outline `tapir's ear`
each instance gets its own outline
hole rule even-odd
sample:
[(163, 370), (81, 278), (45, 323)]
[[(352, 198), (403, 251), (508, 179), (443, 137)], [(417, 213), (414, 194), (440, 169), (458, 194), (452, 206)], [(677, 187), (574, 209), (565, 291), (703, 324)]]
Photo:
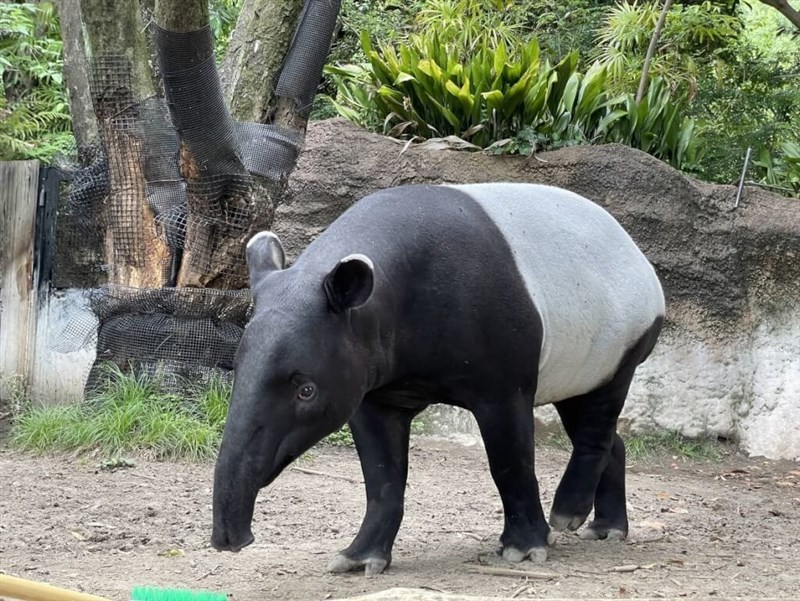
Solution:
[(285, 266), (285, 253), (281, 241), (277, 235), (268, 231), (263, 231), (254, 235), (248, 242), (246, 248), (246, 257), (251, 281), (256, 276), (262, 275), (266, 272), (277, 270), (282, 270)]
[(356, 308), (364, 304), (371, 296), (374, 284), (374, 267), (372, 261), (364, 255), (358, 254), (353, 254), (342, 259), (326, 276), (324, 280), (324, 287), (331, 310), (336, 313), (341, 313), (347, 310)]

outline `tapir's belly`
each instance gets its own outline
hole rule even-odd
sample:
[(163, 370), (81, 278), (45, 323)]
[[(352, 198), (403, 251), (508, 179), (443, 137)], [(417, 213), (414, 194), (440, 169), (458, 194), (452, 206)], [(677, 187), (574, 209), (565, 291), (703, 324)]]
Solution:
[(610, 380), (618, 368), (626, 352), (642, 337), (658, 316), (664, 314), (663, 292), (653, 268), (629, 236), (605, 210), (585, 199), (569, 192), (551, 187), (514, 184), (474, 184), (456, 187), (477, 201), (497, 226), (508, 243), (515, 261), (514, 266), (542, 320), (543, 336), (535, 401), (537, 405), (555, 402), (592, 391)]

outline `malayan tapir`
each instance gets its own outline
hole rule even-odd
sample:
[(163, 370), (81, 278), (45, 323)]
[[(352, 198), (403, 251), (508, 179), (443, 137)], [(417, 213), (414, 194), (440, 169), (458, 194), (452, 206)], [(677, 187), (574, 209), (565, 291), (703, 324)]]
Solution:
[[(231, 404), (214, 473), (212, 546), (236, 552), (254, 541), (251, 524), (257, 494), (311, 446), (349, 422), (366, 485), (366, 513), (355, 540), (331, 560), (327, 568), (335, 573), (363, 567), (367, 575), (379, 573), (390, 564), (393, 544), (403, 516), (411, 419), (433, 402), (469, 409), (476, 419), (506, 518), (500, 539), (502, 556), (509, 561), (544, 560), (555, 530), (578, 530), (594, 507), (594, 518), (582, 534), (582, 538), (609, 539), (626, 537), (625, 449), (615, 427), (637, 366), (651, 353), (662, 326), (666, 300), (654, 268), (617, 221), (599, 205), (564, 189), (518, 182), (458, 185), (405, 185), (378, 191), (356, 202), (326, 229), (287, 269), (281, 240), (271, 232), (259, 232), (248, 241), (246, 251), (254, 310), (238, 347)], [(548, 523), (544, 516), (534, 466), (533, 406), (554, 403), (574, 450), (555, 494)]]

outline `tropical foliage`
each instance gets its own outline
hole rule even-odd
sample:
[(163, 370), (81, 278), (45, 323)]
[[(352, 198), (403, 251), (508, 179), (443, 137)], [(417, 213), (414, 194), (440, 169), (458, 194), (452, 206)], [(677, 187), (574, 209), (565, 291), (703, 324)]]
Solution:
[[(573, 51), (554, 64), (542, 56), (536, 37), (524, 42), (514, 27), (493, 27), (487, 15), (465, 9), (466, 0), (439, 0), (436, 10), (444, 11), (443, 18), (434, 18), (434, 8), (418, 17), (425, 26), (402, 43), (373, 46), (368, 33), (362, 31), (362, 49), (369, 62), (361, 65), (330, 66), (326, 69), (338, 87), (334, 105), (343, 116), (369, 127), (380, 124), (388, 135), (430, 138), (455, 136), (477, 147), (509, 151), (540, 150), (573, 144), (612, 141), (630, 144), (678, 166), (693, 155), (696, 144), (694, 121), (683, 117), (683, 104), (671, 98), (669, 89), (658, 79), (645, 99), (638, 103), (628, 94), (610, 97), (607, 66), (597, 62), (580, 72), (578, 52)], [(463, 26), (458, 26), (457, 7), (464, 12)]]
[(27, 158), (49, 159), (53, 154), (69, 149), (74, 142), (71, 132), (71, 123), (61, 69), (62, 44), (53, 2), (42, 2), (35, 4), (0, 4), (0, 77), (4, 88), (0, 95), (0, 160)]
[[(647, 96), (637, 104), (633, 96), (662, 3), (651, 0), (608, 2), (536, 0), (426, 0), (393, 11), (392, 31), (369, 27), (369, 38), (347, 26), (347, 2), (344, 6), (348, 45), (358, 33), (362, 43), (350, 53), (351, 62), (341, 55), (325, 69), (331, 106), (340, 114), (364, 126), (408, 139), (456, 135), (470, 142), (460, 147), (491, 147), (494, 152), (527, 152), (571, 144), (615, 141), (632, 145), (712, 181), (732, 182), (738, 179), (747, 147), (754, 153), (747, 177), (789, 195), (800, 193), (791, 178), (793, 159), (787, 149), (796, 148), (800, 126), (800, 36), (790, 35), (792, 26), (775, 11), (761, 4), (750, 5), (734, 0), (684, 0), (671, 9), (651, 67), (652, 79)], [(556, 96), (571, 91), (586, 78), (603, 82), (590, 119)], [(539, 84), (554, 76), (555, 65), (566, 66), (576, 50), (580, 59), (559, 86)], [(522, 75), (530, 67), (525, 58), (536, 43), (538, 67), (524, 82)], [(548, 97), (541, 113), (532, 114), (534, 87)], [(504, 59), (509, 66), (499, 79), (493, 63)]]
[[(366, 127), (408, 139), (455, 136), (465, 140), (461, 147), (491, 147), (491, 152), (529, 152), (572, 144), (614, 141), (632, 145), (711, 181), (736, 182), (747, 147), (753, 151), (748, 178), (787, 194), (799, 195), (796, 173), (800, 126), (800, 34), (782, 15), (762, 3), (747, 3), (740, 0), (682, 0), (671, 9), (651, 67), (653, 79), (647, 97), (637, 104), (633, 98), (645, 55), (662, 3), (658, 0), (342, 0), (341, 21), (312, 116), (319, 118), (340, 114)], [(61, 77), (61, 41), (53, 2), (0, 3), (0, 158), (50, 158), (73, 147), (65, 89)], [(243, 0), (211, 0), (209, 5), (218, 61), (223, 58)]]

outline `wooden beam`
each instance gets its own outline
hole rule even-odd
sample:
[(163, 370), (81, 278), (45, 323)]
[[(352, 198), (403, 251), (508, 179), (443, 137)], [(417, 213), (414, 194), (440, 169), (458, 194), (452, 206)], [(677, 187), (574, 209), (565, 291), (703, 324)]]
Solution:
[(36, 320), (36, 292), (34, 288), (34, 255), (39, 163), (35, 161), (0, 162), (0, 398), (11, 394), (11, 379), (19, 377), (23, 386), (27, 387), (30, 383), (34, 353), (33, 344)]

